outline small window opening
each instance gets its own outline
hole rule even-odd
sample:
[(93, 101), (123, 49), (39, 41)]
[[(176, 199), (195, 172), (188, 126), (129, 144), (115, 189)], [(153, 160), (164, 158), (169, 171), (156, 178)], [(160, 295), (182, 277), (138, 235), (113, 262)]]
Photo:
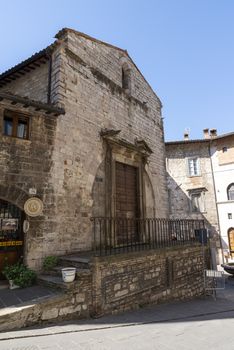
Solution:
[(227, 189), (227, 194), (228, 200), (234, 200), (234, 183), (233, 183), (229, 185)]
[(130, 70), (125, 70), (127, 69), (122, 68), (122, 88), (126, 90), (129, 89), (130, 89)]
[(228, 213), (228, 219), (232, 219), (232, 213)]

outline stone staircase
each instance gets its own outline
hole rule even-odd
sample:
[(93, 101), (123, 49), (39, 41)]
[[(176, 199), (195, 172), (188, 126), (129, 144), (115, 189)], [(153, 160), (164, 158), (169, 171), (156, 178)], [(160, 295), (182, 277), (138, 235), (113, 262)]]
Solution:
[[(30, 288), (15, 290), (0, 290), (0, 305), (1, 307), (1, 292), (4, 297), (5, 307), (0, 308), (0, 332), (12, 330), (43, 323), (60, 321), (73, 318), (80, 319), (89, 318), (91, 313), (92, 303), (92, 286), (91, 255), (79, 253), (60, 257), (58, 266), (45, 273), (38, 274), (38, 285), (31, 287), (32, 298), (27, 297), (30, 291)], [(77, 271), (75, 281), (70, 283), (63, 283), (61, 269), (64, 267), (76, 267)], [(12, 303), (9, 302), (15, 297)]]
[[(38, 284), (48, 287), (65, 291), (70, 291), (75, 288), (79, 285), (81, 279), (85, 278), (91, 274), (90, 263), (92, 258), (91, 253), (87, 252), (84, 256), (82, 253), (73, 254), (59, 257), (58, 266), (57, 266), (49, 271), (43, 273), (38, 275)], [(64, 283), (62, 279), (62, 275), (61, 270), (66, 267), (76, 267), (76, 278), (74, 282), (68, 283)]]

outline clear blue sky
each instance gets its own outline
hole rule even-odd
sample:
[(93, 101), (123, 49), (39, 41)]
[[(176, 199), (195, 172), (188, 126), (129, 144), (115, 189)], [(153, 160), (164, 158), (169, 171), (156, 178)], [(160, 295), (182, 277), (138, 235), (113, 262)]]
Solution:
[(189, 128), (191, 138), (202, 138), (202, 129), (207, 127), (212, 128), (217, 128), (219, 134), (234, 131), (234, 0), (97, 0), (39, 0), (16, 0), (12, 1), (0, 0), (1, 18), (0, 22), (1, 42), (0, 71), (2, 72), (50, 44), (53, 40), (54, 35), (63, 27), (73, 28), (105, 41), (126, 49), (162, 101), (166, 140), (182, 139), (185, 128)]

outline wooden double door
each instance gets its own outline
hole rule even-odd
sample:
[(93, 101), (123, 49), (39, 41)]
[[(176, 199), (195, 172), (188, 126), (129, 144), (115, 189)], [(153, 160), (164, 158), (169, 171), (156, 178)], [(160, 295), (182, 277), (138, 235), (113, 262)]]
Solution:
[(115, 205), (116, 215), (116, 241), (117, 245), (128, 245), (137, 243), (139, 239), (139, 228), (138, 221), (136, 220), (139, 216), (139, 173), (137, 167), (132, 166), (118, 162), (116, 162), (116, 182), (115, 195), (116, 201)]

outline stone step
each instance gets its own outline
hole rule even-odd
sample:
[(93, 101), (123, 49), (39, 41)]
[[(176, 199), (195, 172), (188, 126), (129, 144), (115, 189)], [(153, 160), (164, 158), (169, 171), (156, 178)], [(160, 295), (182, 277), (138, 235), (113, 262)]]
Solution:
[[(59, 265), (50, 270), (42, 273), (45, 275), (57, 276), (61, 277), (62, 275), (62, 269), (68, 267), (68, 266)], [(84, 273), (90, 273), (90, 270), (87, 268), (77, 268), (76, 266), (76, 272), (77, 276), (78, 276)], [(70, 265), (69, 265), (71, 267), (75, 267)]]
[(63, 282), (62, 277), (63, 276), (55, 276), (46, 274), (42, 274), (37, 276), (37, 282), (40, 286), (41, 285), (52, 288), (58, 290), (68, 291), (75, 288), (75, 287), (78, 282), (76, 279), (74, 282), (68, 283)]
[(55, 269), (54, 267), (54, 275), (52, 274), (47, 273), (45, 274), (41, 274), (37, 276), (37, 280), (38, 284), (58, 290), (71, 291), (69, 290), (75, 289), (79, 287), (80, 281), (82, 278), (91, 274), (91, 271), (88, 269), (77, 269), (76, 276), (74, 282), (67, 283), (63, 282), (61, 271), (60, 267), (56, 267)]
[(66, 255), (68, 256), (63, 256), (59, 258), (59, 262), (58, 262), (60, 266), (69, 267), (75, 267), (81, 269), (88, 269), (90, 268), (90, 264), (91, 258), (89, 257), (81, 257), (78, 255)]

